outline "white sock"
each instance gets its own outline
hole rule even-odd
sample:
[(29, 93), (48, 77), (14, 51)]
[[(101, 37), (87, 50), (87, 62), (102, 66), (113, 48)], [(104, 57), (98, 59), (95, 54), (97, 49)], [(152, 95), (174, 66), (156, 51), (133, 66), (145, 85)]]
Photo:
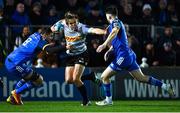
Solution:
[(112, 102), (112, 96), (108, 97), (106, 95), (106, 101), (109, 102), (107, 103)]
[(167, 84), (163, 83), (161, 87), (162, 89), (167, 90)]

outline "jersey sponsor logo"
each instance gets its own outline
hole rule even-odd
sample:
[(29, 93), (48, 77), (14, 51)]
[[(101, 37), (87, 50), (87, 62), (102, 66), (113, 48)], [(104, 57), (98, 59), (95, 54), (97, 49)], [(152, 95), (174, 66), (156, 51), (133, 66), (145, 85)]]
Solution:
[(65, 38), (67, 42), (75, 42), (80, 40), (82, 38), (78, 36), (76, 37), (68, 37), (66, 36)]

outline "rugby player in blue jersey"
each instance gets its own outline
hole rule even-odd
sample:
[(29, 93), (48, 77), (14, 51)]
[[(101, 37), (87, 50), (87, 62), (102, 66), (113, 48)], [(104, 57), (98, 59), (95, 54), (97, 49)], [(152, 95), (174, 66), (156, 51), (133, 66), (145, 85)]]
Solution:
[(110, 24), (108, 28), (110, 34), (108, 36), (104, 43), (97, 48), (97, 52), (100, 52), (105, 49), (108, 45), (112, 45), (105, 55), (105, 59), (107, 59), (108, 54), (111, 53), (112, 50), (115, 58), (111, 63), (105, 70), (102, 74), (101, 79), (102, 77), (103, 85), (106, 97), (103, 101), (96, 102), (97, 105), (102, 106), (107, 105), (111, 105), (113, 104), (112, 100), (111, 89), (110, 77), (111, 77), (117, 73), (117, 72), (122, 70), (123, 69), (127, 70), (130, 74), (132, 77), (141, 82), (150, 84), (151, 85), (159, 86), (160, 87), (164, 90), (168, 92), (170, 96), (174, 96), (174, 91), (171, 85), (172, 84), (166, 84), (159, 80), (151, 76), (144, 75), (141, 70), (139, 66), (136, 61), (136, 55), (131, 49), (128, 45), (127, 36), (125, 30), (125, 28), (121, 20), (118, 19), (118, 11), (116, 7), (114, 6), (110, 6), (105, 10), (107, 20)]
[[(83, 99), (81, 106), (87, 106), (91, 103), (90, 102), (88, 98), (86, 89), (82, 80), (81, 77), (83, 73), (88, 62), (88, 55), (87, 48), (85, 40), (86, 40), (86, 35), (89, 34), (93, 34), (102, 35), (106, 34), (106, 31), (102, 29), (97, 28), (89, 27), (87, 25), (80, 23), (78, 18), (77, 14), (71, 11), (70, 11), (65, 14), (65, 19), (59, 21), (52, 26), (51, 29), (54, 32), (58, 32), (63, 31), (64, 33), (65, 38), (66, 42), (66, 45), (70, 45), (72, 47), (71, 49), (67, 49), (66, 52), (69, 56), (66, 63), (65, 76), (65, 81), (70, 84), (75, 84)], [(86, 76), (83, 76), (83, 80), (84, 78)]]
[(35, 87), (40, 86), (43, 82), (43, 76), (40, 74), (36, 72), (30, 67), (25, 63), (30, 60), (31, 60), (38, 55), (37, 54), (43, 50), (47, 52), (47, 53), (51, 53), (58, 52), (62, 51), (66, 49), (65, 47), (57, 46), (51, 46), (53, 45), (47, 42), (50, 40), (51, 40), (52, 32), (49, 28), (43, 28), (41, 33), (37, 32), (36, 32), (28, 37), (28, 39), (19, 47), (8, 55), (5, 61), (5, 66), (7, 70), (11, 76), (16, 76), (22, 79), (16, 83), (15, 90), (11, 91), (11, 94), (6, 101), (12, 104), (20, 105), (24, 103), (22, 102), (21, 97), (21, 93)]

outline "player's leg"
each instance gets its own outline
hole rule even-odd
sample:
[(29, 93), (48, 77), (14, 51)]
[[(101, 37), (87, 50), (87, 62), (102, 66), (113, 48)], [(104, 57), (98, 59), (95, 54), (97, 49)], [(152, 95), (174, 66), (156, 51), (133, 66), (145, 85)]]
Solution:
[[(101, 80), (99, 80), (96, 76), (94, 72), (91, 72), (91, 73), (83, 75), (82, 77), (81, 75), (81, 79), (82, 81), (86, 80), (90, 80), (94, 83), (100, 86), (101, 86), (101, 82), (102, 84)], [(88, 52), (84, 52), (84, 53), (79, 56), (79, 57), (75, 62), (86, 66), (89, 60), (89, 59), (88, 55), (89, 56)]]
[[(80, 74), (84, 72), (81, 72), (85, 70), (83, 69), (84, 70), (80, 69), (82, 71), (77, 70), (80, 68), (77, 66), (76, 67), (76, 72), (75, 70), (75, 66), (70, 66), (73, 64), (70, 65), (70, 62), (69, 65), (69, 66), (66, 67), (65, 72), (65, 81), (70, 84), (74, 83), (77, 87), (78, 89), (78, 90), (82, 96), (83, 98), (83, 102), (86, 103), (87, 103), (87, 99), (88, 101), (87, 96), (86, 89), (84, 85), (82, 85), (82, 81), (79, 80), (78, 81), (79, 77), (79, 76), (83, 75), (82, 74)], [(80, 83), (78, 82), (80, 81)]]
[(80, 93), (83, 99), (82, 104), (80, 105), (85, 106), (86, 106), (90, 104), (90, 102), (87, 95), (87, 91), (85, 86), (83, 82), (81, 81), (81, 77), (84, 71), (85, 67), (84, 65), (80, 64), (75, 64), (75, 68), (73, 74), (73, 81), (76, 86), (78, 89), (78, 90)]
[(91, 81), (99, 86), (103, 85), (102, 84), (102, 81), (96, 77), (96, 76), (95, 72), (90, 72), (92, 73), (85, 74), (82, 76), (81, 77), (82, 82), (83, 81), (87, 80), (91, 80)]
[(148, 84), (158, 86), (167, 91), (169, 91), (167, 92), (171, 95), (169, 96), (174, 96), (174, 91), (171, 84), (168, 84), (164, 83), (161, 81), (151, 76), (144, 75), (141, 70), (138, 64), (137, 65), (135, 54), (133, 57), (133, 61), (131, 65), (128, 70), (129, 70), (129, 72), (131, 75), (133, 77), (137, 80), (141, 82), (148, 83)]
[(35, 87), (37, 87), (41, 85), (42, 85), (43, 81), (43, 79), (42, 75), (39, 74), (33, 71), (31, 72), (33, 73), (28, 74), (30, 75), (24, 76), (25, 81), (27, 81), (27, 82), (23, 84), (25, 85), (23, 85), (17, 89), (13, 90), (11, 93), (15, 100), (17, 104), (22, 104), (21, 95), (23, 92), (31, 89)]
[(142, 69), (136, 69), (138, 70), (134, 70), (130, 72), (131, 76), (135, 78), (137, 80), (141, 82), (147, 83), (151, 85), (159, 86), (160, 87), (164, 90), (168, 92), (170, 96), (174, 97), (175, 95), (174, 90), (171, 84), (168, 84), (164, 83), (161, 81), (151, 76), (144, 75), (141, 70)]
[(29, 90), (34, 87), (40, 86), (43, 82), (43, 77), (39, 74), (32, 70), (31, 67), (30, 67), (25, 64), (20, 64), (16, 66), (15, 69), (16, 73), (23, 78), (22, 82), (21, 80), (20, 83), (25, 82), (22, 86), (22, 83), (21, 85), (16, 87), (16, 89), (11, 92), (11, 94), (14, 98), (17, 104), (22, 104), (21, 95), (21, 93), (27, 90)]
[(15, 89), (15, 90), (17, 94), (21, 94), (21, 93), (34, 87), (38, 87), (38, 86), (42, 85), (43, 81), (43, 79), (42, 75), (39, 74), (34, 71), (33, 70), (32, 74), (28, 75), (29, 76), (24, 77), (25, 81), (26, 81), (28, 82), (24, 82), (26, 83), (17, 89)]
[[(15, 90), (16, 90), (26, 83), (27, 82), (23, 79), (22, 79), (16, 83)], [(9, 103), (12, 103), (13, 105), (13, 102), (11, 102), (12, 98), (13, 98), (11, 94), (7, 99), (6, 101)], [(22, 102), (21, 103), (22, 105)]]
[(15, 89), (18, 89), (19, 88), (27, 82), (23, 79), (22, 79), (16, 83)]
[(74, 67), (75, 64), (74, 63), (76, 59), (76, 58), (73, 57), (75, 56), (69, 56), (67, 60), (66, 61), (65, 75), (65, 79), (66, 83), (71, 84), (73, 84), (73, 74), (75, 66)]
[(96, 102), (97, 105), (101, 106), (108, 105), (112, 105), (113, 104), (112, 100), (111, 87), (110, 78), (117, 73), (115, 72), (117, 71), (113, 71), (115, 70), (111, 67), (109, 65), (102, 74), (101, 78), (102, 78), (103, 83), (102, 87), (103, 86), (105, 93), (106, 99), (102, 101)]
[(74, 66), (67, 66), (65, 69), (65, 79), (66, 83), (71, 84), (73, 83), (73, 78)]

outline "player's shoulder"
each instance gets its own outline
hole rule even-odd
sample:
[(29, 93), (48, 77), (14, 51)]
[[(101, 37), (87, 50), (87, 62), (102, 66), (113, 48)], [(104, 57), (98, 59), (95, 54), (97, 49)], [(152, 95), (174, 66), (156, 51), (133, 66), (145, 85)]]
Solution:
[(66, 25), (65, 19), (62, 19), (58, 21), (54, 24), (57, 26), (61, 26), (64, 25), (62, 26)]

